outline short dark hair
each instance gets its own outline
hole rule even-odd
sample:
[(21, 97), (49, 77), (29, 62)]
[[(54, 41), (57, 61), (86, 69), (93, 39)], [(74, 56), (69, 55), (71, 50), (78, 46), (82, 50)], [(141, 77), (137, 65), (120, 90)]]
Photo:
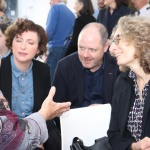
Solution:
[(79, 12), (80, 16), (82, 14), (88, 14), (93, 15), (94, 11), (93, 5), (91, 1), (92, 0), (77, 0), (82, 3), (83, 3), (83, 7)]

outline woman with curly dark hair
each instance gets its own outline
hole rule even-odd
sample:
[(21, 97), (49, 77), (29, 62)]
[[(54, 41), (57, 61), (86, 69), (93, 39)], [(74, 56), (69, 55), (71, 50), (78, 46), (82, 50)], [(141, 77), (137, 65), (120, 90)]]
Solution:
[[(50, 81), (50, 70), (48, 65), (39, 61), (35, 60), (36, 57), (42, 55), (47, 52), (46, 51), (47, 39), (47, 35), (44, 29), (39, 25), (30, 20), (26, 19), (19, 18), (13, 23), (8, 27), (5, 33), (6, 39), (6, 46), (10, 49), (12, 53), (1, 61), (0, 74), (0, 89), (8, 101), (10, 105), (11, 110), (18, 115), (19, 118), (24, 118), (35, 112), (37, 112), (40, 108), (44, 99), (46, 98), (49, 92), (50, 86), (51, 88)], [(48, 143), (51, 145), (50, 149), (56, 149), (51, 146), (57, 147), (60, 143), (60, 139), (55, 145), (53, 145), (55, 138), (51, 133), (51, 138), (52, 144)], [(57, 129), (52, 121), (46, 125), (54, 126), (53, 127), (54, 130)]]

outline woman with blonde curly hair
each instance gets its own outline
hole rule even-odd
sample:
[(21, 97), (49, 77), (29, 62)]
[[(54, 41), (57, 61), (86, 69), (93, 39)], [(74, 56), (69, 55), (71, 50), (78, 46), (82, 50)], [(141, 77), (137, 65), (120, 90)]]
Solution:
[(150, 33), (150, 18), (139, 17), (125, 16), (127, 17), (122, 17), (119, 21), (117, 26), (113, 34), (112, 43), (110, 47), (110, 52), (116, 57), (117, 63), (123, 72), (118, 78), (115, 85), (114, 94), (112, 102), (112, 108), (111, 119), (109, 128), (108, 133), (109, 141), (111, 145), (113, 150), (143, 150), (150, 149)]

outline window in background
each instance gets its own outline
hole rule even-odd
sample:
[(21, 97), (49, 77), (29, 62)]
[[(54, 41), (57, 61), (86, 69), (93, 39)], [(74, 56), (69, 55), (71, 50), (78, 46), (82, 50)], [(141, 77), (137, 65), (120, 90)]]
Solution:
[(8, 17), (13, 20), (16, 20), (17, 16), (18, 18), (17, 5), (17, 0), (6, 0), (7, 4), (7, 7), (5, 12)]

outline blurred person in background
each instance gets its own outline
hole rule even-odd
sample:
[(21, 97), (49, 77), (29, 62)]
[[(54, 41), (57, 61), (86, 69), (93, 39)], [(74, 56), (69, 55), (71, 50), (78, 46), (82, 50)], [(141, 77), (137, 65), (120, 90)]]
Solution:
[(50, 69), (51, 81), (53, 80), (53, 76), (57, 63), (60, 59), (64, 57), (66, 50), (69, 44), (68, 40), (73, 31), (74, 22), (75, 20), (75, 16), (71, 10), (67, 7), (63, 1), (64, 0), (50, 0), (50, 4), (51, 6), (48, 15), (46, 25), (46, 30), (48, 37), (48, 45), (47, 43), (48, 50), (48, 54), (46, 62), (49, 65)]
[(105, 7), (104, 2), (104, 0), (97, 0), (97, 5), (98, 9), (96, 9), (93, 15), (96, 19), (97, 20), (99, 14), (99, 10), (104, 8)]
[(104, 6), (104, 0), (97, 0), (98, 8), (101, 9), (99, 8), (104, 8), (105, 4)]
[(99, 15), (97, 20), (100, 24), (101, 23), (107, 28), (109, 37), (110, 37), (111, 34), (113, 29), (117, 23), (119, 19), (123, 16), (131, 14), (133, 14), (133, 10), (132, 10), (129, 8), (128, 8), (127, 4), (124, 3), (124, 0), (104, 0), (104, 2), (105, 8), (100, 10), (100, 15)]
[(77, 51), (78, 37), (80, 32), (83, 28), (83, 27), (89, 23), (94, 22), (96, 22), (96, 20), (93, 15), (94, 11), (93, 5), (91, 1), (92, 0), (74, 0), (74, 7), (75, 13), (77, 16), (77, 18), (76, 18), (73, 30), (73, 34), (72, 35), (70, 44), (66, 51), (65, 57), (66, 56)]

